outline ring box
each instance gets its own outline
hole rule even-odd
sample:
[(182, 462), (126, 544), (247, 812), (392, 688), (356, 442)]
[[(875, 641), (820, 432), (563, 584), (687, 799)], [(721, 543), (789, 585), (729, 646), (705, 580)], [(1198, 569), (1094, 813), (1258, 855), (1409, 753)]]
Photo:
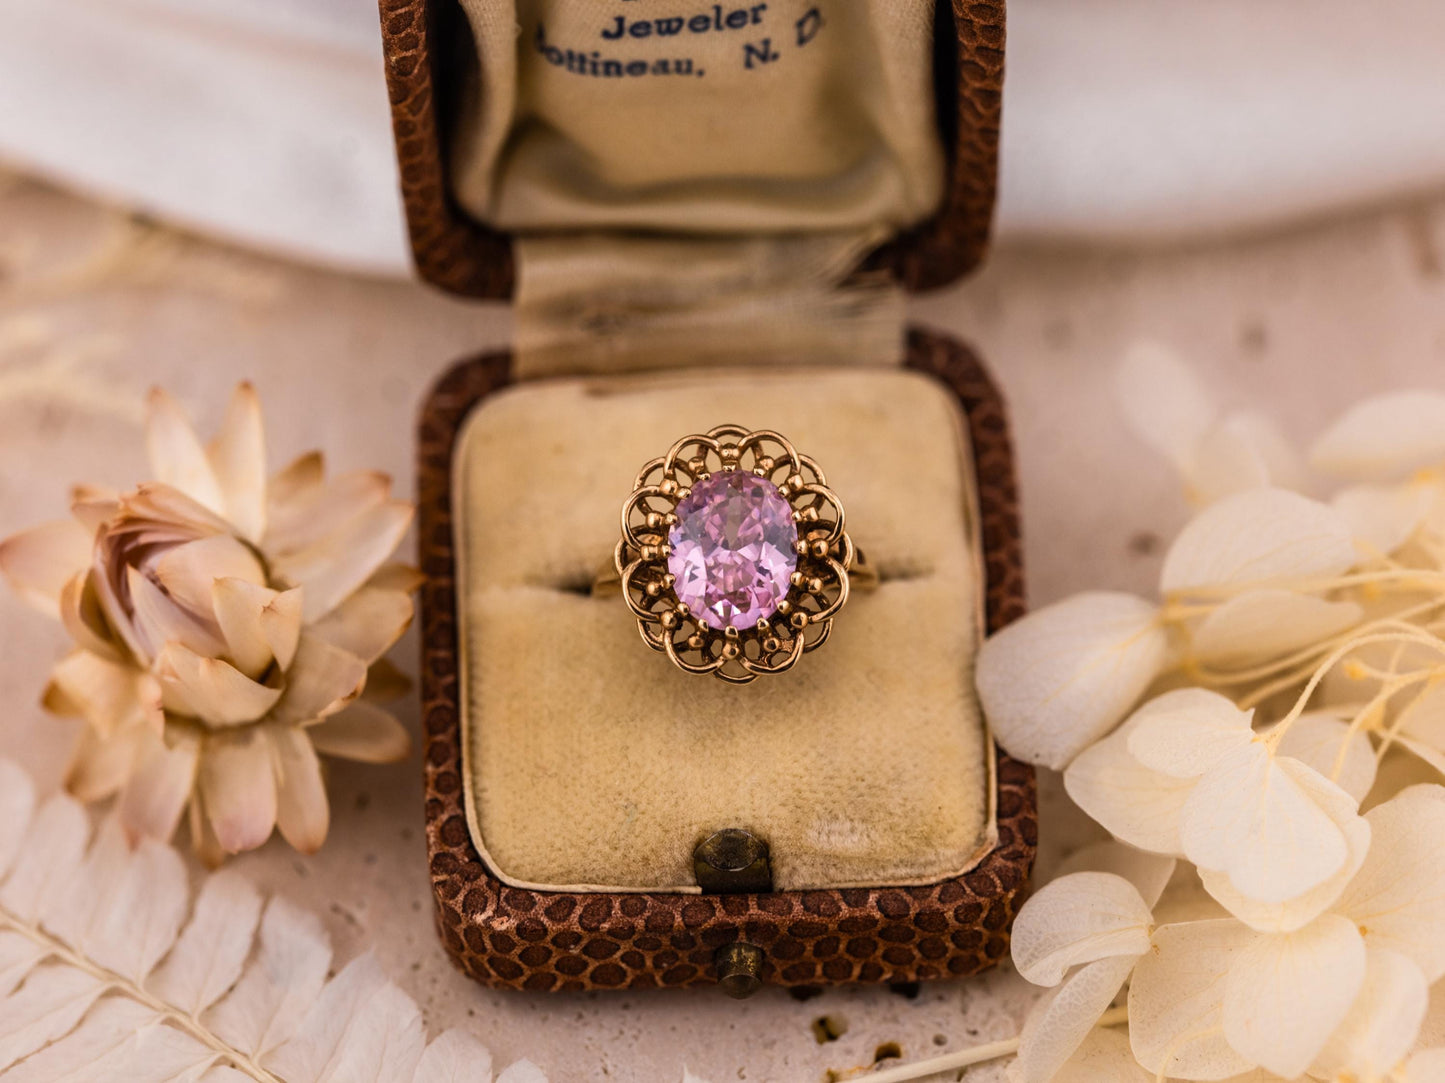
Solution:
[[(971, 689), (972, 654), (981, 636), (1022, 613), (1023, 591), (1012, 458), (1002, 401), (977, 357), (951, 338), (903, 326), (895, 290), (937, 287), (967, 272), (983, 257), (993, 198), (1003, 34), (1002, 4), (903, 2), (636, 5), (625, 0), (381, 0), (382, 23), (404, 195), (417, 267), (425, 279), (467, 297), (517, 299), (517, 349), (460, 362), (437, 383), (421, 413), (418, 447), (427, 839), (440, 935), (461, 969), (493, 987), (570, 990), (720, 983), (735, 995), (768, 985), (901, 982), (973, 974), (1002, 959), (1035, 853), (1036, 800), (1032, 770), (995, 750)], [(876, 596), (851, 600), (828, 644), (787, 673), (740, 688), (678, 672), (640, 642), (621, 598), (588, 596), (591, 567), (608, 557), (633, 472), (678, 436), (724, 422), (779, 429), (820, 461), (848, 507), (850, 530), (884, 575)]]

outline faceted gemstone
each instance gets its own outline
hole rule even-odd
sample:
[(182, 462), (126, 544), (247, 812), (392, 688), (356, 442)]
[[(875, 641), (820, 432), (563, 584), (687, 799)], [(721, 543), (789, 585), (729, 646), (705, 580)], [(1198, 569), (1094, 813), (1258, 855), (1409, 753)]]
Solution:
[(701, 621), (718, 630), (730, 627), (746, 629), (774, 614), (790, 588), (789, 580), (797, 565), (796, 543), (798, 536), (790, 506), (774, 484), (755, 475), (734, 471), (716, 474), (696, 484), (676, 509), (678, 521), (670, 533), (669, 571), (674, 575), (676, 595)]

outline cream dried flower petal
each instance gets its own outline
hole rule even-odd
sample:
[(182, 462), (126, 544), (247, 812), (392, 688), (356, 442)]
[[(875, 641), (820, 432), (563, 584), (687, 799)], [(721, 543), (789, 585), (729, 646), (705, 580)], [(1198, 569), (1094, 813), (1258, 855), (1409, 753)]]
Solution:
[(1437, 1083), (1441, 1080), (1445, 1080), (1445, 1048), (1422, 1050), (1413, 1054), (1405, 1064), (1397, 1078), (1396, 1083)]
[(199, 758), (199, 745), (195, 739), (185, 734), (175, 734), (170, 744), (157, 735), (146, 733), (136, 754), (135, 767), (118, 799), (117, 814), (120, 822), (133, 837), (150, 837), (166, 841), (173, 835), (192, 791)]
[(89, 565), (94, 544), (93, 534), (73, 520), (62, 520), (45, 524), (13, 535), (0, 542), (0, 571), (20, 597), (35, 608), (53, 617), (58, 617), (61, 592), (72, 577)]
[(1155, 1083), (1155, 1076), (1145, 1071), (1134, 1058), (1130, 1048), (1127, 1032), (1119, 1028), (1094, 1027), (1084, 1039), (1076, 1051), (1052, 1078), (1052, 1083)]
[(1302, 1074), (1318, 1057), (1332, 1033), (1343, 1022), (1364, 982), (1367, 950), (1358, 929), (1344, 916), (1329, 914), (1292, 933), (1260, 936), (1238, 951), (1229, 968), (1223, 1004), (1224, 1035), (1232, 1048), (1251, 1062), (1287, 1079)]
[(1324, 806), (1344, 792), (1312, 769), (1295, 760), (1276, 756), (1258, 739), (1226, 755), (1198, 781), (1182, 812), (1180, 827), (1184, 854), (1198, 866), (1227, 874), (1236, 891), (1261, 903), (1279, 903), (1303, 894), (1332, 878), (1348, 860), (1349, 850), (1344, 834)]
[(205, 449), (185, 413), (175, 399), (162, 389), (153, 388), (147, 400), (146, 444), (153, 475), (159, 481), (180, 491), (210, 510), (219, 514), (225, 513), (225, 506), (220, 487)]
[(1096, 1027), (1099, 1019), (1117, 996), (1135, 965), (1135, 957), (1119, 956), (1099, 960), (1082, 967), (1037, 1002), (1029, 1013), (1020, 1036), (1018, 1058), (1011, 1076), (1015, 1083), (1058, 1083), (1060, 1071)]
[(1138, 1062), (1150, 1072), (1180, 1080), (1222, 1080), (1252, 1070), (1256, 1065), (1234, 1050), (1225, 1039), (1223, 1017), (1226, 980), (1232, 963), (1258, 935), (1232, 919), (1166, 925), (1155, 930), (1151, 951), (1140, 960), (1133, 973), (1128, 1000), (1131, 1046)]
[(72, 752), (65, 780), (66, 788), (81, 801), (89, 803), (111, 797), (120, 791), (134, 771), (137, 757), (145, 742), (148, 731), (136, 728), (110, 737), (102, 737), (93, 726), (85, 726)]
[(269, 727), (248, 727), (235, 732), (212, 736), (206, 739), (198, 780), (206, 811), (221, 848), (229, 853), (238, 853), (260, 847), (271, 834), (277, 818), (277, 791), (274, 764), (274, 748)]
[(310, 626), (309, 632), (361, 658), (369, 664), (385, 654), (405, 632), (412, 620), (414, 609), (410, 596), (400, 591), (363, 586), (325, 616)]
[(1260, 901), (1238, 890), (1227, 873), (1206, 869), (1198, 869), (1202, 884), (1209, 893), (1234, 916), (1256, 930), (1275, 933), (1287, 933), (1301, 928), (1313, 921), (1334, 904), (1361, 866), (1369, 850), (1372, 834), (1368, 821), (1358, 814), (1358, 803), (1348, 794), (1338, 789), (1318, 788), (1316, 794), (1319, 805), (1336, 825), (1348, 846), (1348, 858), (1336, 873), (1312, 889), (1281, 901)]
[(1445, 775), (1445, 683), (1427, 686), (1401, 713), (1398, 735), (1399, 743)]
[(264, 569), (253, 551), (238, 539), (228, 534), (219, 534), (175, 546), (154, 563), (157, 582), (174, 601), (198, 613), (210, 613), (213, 600), (212, 594), (215, 581), (224, 578), (235, 578), (261, 586), (266, 582)]
[(405, 727), (387, 711), (365, 701), (356, 701), (307, 729), (307, 735), (317, 751), (325, 755), (366, 763), (383, 764), (398, 762), (409, 754), (411, 745), (410, 737)]
[(1301, 464), (1295, 450), (1272, 420), (1262, 415), (1248, 412), (1235, 412), (1226, 416), (1202, 435), (1196, 444), (1192, 466), (1186, 475), (1191, 501), (1200, 505), (1210, 504), (1241, 491), (1273, 485), (1280, 488), (1297, 489), (1303, 480)]
[(242, 579), (220, 578), (215, 581), (212, 590), (212, 603), (217, 620), (227, 645), (227, 654), (239, 670), (252, 679), (259, 678), (274, 659), (283, 671), (291, 663), (301, 630), (301, 602), (299, 589), (281, 593)]
[(1266, 487), (1239, 493), (1206, 508), (1182, 530), (1167, 553), (1161, 575), (1161, 591), (1167, 595), (1194, 588), (1227, 586), (1303, 577), (1339, 575), (1355, 563), (1356, 553), (1348, 526), (1332, 508), (1287, 490)]
[(100, 603), (93, 581), (93, 572), (79, 572), (66, 584), (61, 593), (59, 603), (60, 618), (66, 630), (78, 647), (114, 662), (126, 661), (127, 657), (122, 646), (114, 639)]
[(325, 476), (324, 454), (318, 450), (311, 450), (300, 455), (271, 477), (267, 489), (268, 505), (267, 513), (268, 525), (274, 522), (277, 510), (295, 502), (305, 493), (322, 484)]
[(1144, 340), (1136, 343), (1128, 349), (1115, 373), (1114, 382), (1116, 396), (1132, 429), (1141, 439), (1169, 458), (1179, 472), (1188, 479), (1192, 471), (1199, 443), (1216, 421), (1217, 408), (1212, 396), (1200, 381), (1195, 370), (1184, 361), (1174, 349), (1159, 342)]
[(157, 662), (157, 670), (162, 686), (167, 710), (184, 716), (197, 718), (215, 727), (235, 726), (260, 719), (282, 699), (283, 691), (259, 683), (220, 658), (202, 656), (177, 643), (171, 643), (165, 648)]
[(303, 463), (294, 484), (278, 479), (273, 484), (268, 529), (263, 546), (269, 553), (284, 554), (297, 552), (321, 543), (338, 533), (357, 517), (383, 506), (390, 496), (392, 478), (381, 471), (357, 471), (341, 475), (328, 482), (310, 476), (310, 464)]
[(1179, 825), (1184, 804), (1194, 785), (1194, 779), (1179, 779), (1145, 767), (1129, 752), (1128, 741), (1137, 723), (1131, 718), (1113, 734), (1083, 750), (1068, 766), (1063, 776), (1067, 794), (1082, 810), (1122, 842), (1157, 854), (1177, 855), (1182, 853)]
[(287, 842), (299, 852), (307, 854), (316, 852), (324, 842), (329, 829), (329, 806), (317, 756), (307, 732), (291, 727), (272, 727), (271, 736), (275, 749), (277, 808), (276, 813), (277, 827)]
[(1072, 967), (1116, 956), (1137, 957), (1149, 949), (1150, 910), (1132, 883), (1119, 876), (1102, 872), (1079, 872), (1057, 879), (1044, 886), (1025, 903), (1016, 918), (1012, 934), (1012, 960), (1020, 975), (1034, 984), (1056, 986)]
[(168, 595), (148, 577), (134, 567), (126, 567), (126, 579), (131, 607), (131, 626), (139, 659), (158, 662), (168, 645), (176, 645), (199, 655), (210, 657), (224, 653), (225, 644), (214, 624), (208, 620), (201, 620), (193, 612), (174, 603)]
[(163, 723), (161, 712), (161, 690), (155, 678), (145, 671), (114, 662), (85, 650), (72, 652), (54, 666), (44, 697), (46, 707), (59, 715), (79, 715), (104, 738), (135, 725), (146, 725), (158, 731)]
[(207, 457), (220, 491), (223, 512), (241, 536), (253, 542), (259, 542), (265, 531), (267, 496), (266, 457), (263, 419), (259, 400), (251, 383), (243, 382), (237, 386), (230, 400), (219, 432), (207, 451)]
[(1108, 873), (1121, 877), (1133, 885), (1146, 905), (1151, 908), (1157, 903), (1174, 873), (1177, 863), (1173, 857), (1148, 852), (1118, 841), (1109, 840), (1087, 846), (1071, 855), (1061, 864), (1056, 879), (1076, 872), (1091, 871)]
[(1145, 767), (1180, 779), (1198, 778), (1229, 754), (1249, 745), (1255, 737), (1251, 728), (1253, 712), (1242, 711), (1224, 695), (1200, 688), (1183, 688), (1160, 695), (1143, 705), (1130, 719), (1133, 724), (1128, 739), (1128, 751)]
[(1445, 849), (1438, 844), (1445, 836), (1445, 788), (1435, 785), (1413, 786), (1365, 814), (1372, 830), (1372, 844), (1362, 866), (1334, 907), (1364, 930), (1369, 946), (1390, 949), (1415, 961), (1432, 984), (1445, 976)]
[(308, 547), (276, 557), (272, 565), (273, 574), (282, 582), (304, 588), (304, 616), (309, 623), (325, 616), (363, 584), (390, 557), (410, 527), (413, 515), (412, 505), (403, 501), (390, 501), (353, 517), (332, 534)]
[(284, 724), (306, 724), (335, 713), (357, 696), (366, 680), (367, 666), (363, 660), (342, 649), (303, 631), (292, 663), (286, 674), (285, 688), (271, 715), (274, 721)]
[(1387, 480), (1403, 477), (1420, 468), (1445, 462), (1445, 394), (1436, 391), (1408, 390), (1379, 395), (1354, 405), (1317, 440), (1310, 452), (1311, 464), (1317, 469), (1356, 481)]
[(1408, 542), (1442, 497), (1438, 486), (1416, 482), (1407, 482), (1394, 485), (1358, 486), (1341, 490), (1332, 499), (1331, 504), (1349, 526), (1354, 536), (1377, 554), (1386, 555), (1393, 554)]
[(1413, 961), (1397, 953), (1382, 949), (1368, 950), (1363, 984), (1341, 1025), (1337, 1027), (1309, 1071), (1320, 1078), (1384, 1079), (1406, 1058), (1417, 1041), (1429, 1003), (1429, 988), (1423, 973)]
[(1353, 732), (1349, 724), (1329, 714), (1311, 711), (1298, 717), (1280, 740), (1277, 753), (1300, 761), (1336, 783), (1359, 805), (1373, 786), (1377, 771), (1377, 760), (1369, 736), (1364, 732)]
[(1061, 770), (1085, 747), (1113, 729), (1166, 664), (1169, 642), (1156, 608), (1142, 599), (1122, 593), (1088, 592), (1036, 610), (990, 637), (979, 649), (975, 682), (989, 722), (1001, 745), (1019, 759)]
[(1193, 653), (1198, 662), (1212, 668), (1227, 668), (1287, 655), (1303, 647), (1332, 637), (1360, 623), (1365, 611), (1356, 603), (1347, 601), (1333, 602), (1309, 595), (1281, 589), (1267, 588), (1248, 591), (1230, 599), (1206, 617), (1192, 635)]

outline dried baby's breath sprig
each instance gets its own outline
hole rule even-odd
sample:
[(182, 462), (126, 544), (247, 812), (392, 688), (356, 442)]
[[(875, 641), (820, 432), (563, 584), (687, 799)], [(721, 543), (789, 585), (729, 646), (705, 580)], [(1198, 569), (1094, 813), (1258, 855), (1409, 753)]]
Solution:
[(387, 561), (411, 524), (411, 504), (391, 498), (389, 477), (365, 471), (326, 480), (321, 454), (312, 452), (268, 478), (260, 404), (249, 384), (234, 393), (216, 439), (204, 445), (172, 398), (157, 389), (148, 400), (147, 446), (155, 479), (123, 494), (85, 485), (73, 490), (73, 520), (43, 525), (0, 542), (0, 568), (21, 596), (61, 619), (76, 645), (53, 671), (43, 702), (52, 712), (86, 721), (67, 783), (85, 801), (117, 795), (120, 821), (134, 835), (168, 839), (187, 813), (193, 846), (208, 863), (262, 845), (276, 828), (298, 851), (313, 852), (327, 837), (329, 812), (318, 753), (381, 764), (406, 756), (410, 738), (393, 716), (364, 696), (369, 672), (411, 622), (418, 572)]

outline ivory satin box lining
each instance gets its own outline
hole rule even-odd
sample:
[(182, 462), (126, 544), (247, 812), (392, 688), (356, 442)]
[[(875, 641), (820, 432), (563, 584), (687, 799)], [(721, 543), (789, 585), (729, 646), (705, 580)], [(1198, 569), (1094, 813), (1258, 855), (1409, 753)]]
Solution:
[[(733, 947), (752, 951), (753, 978), (780, 984), (910, 980), (973, 973), (1001, 958), (1034, 852), (1033, 774), (994, 750), (972, 691), (972, 660), (981, 636), (1022, 609), (1011, 457), (1001, 405), (977, 358), (950, 340), (914, 331), (903, 345), (898, 285), (949, 279), (978, 259), (992, 199), (1002, 7), (921, 0), (722, 5), (620, 0), (382, 0), (383, 28), (409, 223), (421, 273), (454, 291), (497, 295), (518, 282), (518, 352), (462, 362), (438, 384), (421, 415), (419, 476), (428, 842), (440, 933), (459, 966), (487, 984), (539, 990), (685, 985), (725, 978)], [(786, 673), (741, 687), (678, 672), (642, 643), (621, 597), (592, 597), (587, 586), (614, 544), (618, 512), (639, 466), (683, 434), (726, 422), (779, 429), (817, 459), (848, 506), (849, 530), (883, 575), (878, 591), (851, 599), (826, 646)], [(718, 828), (743, 828), (769, 845), (772, 890), (710, 895), (697, 887), (693, 847)]]

